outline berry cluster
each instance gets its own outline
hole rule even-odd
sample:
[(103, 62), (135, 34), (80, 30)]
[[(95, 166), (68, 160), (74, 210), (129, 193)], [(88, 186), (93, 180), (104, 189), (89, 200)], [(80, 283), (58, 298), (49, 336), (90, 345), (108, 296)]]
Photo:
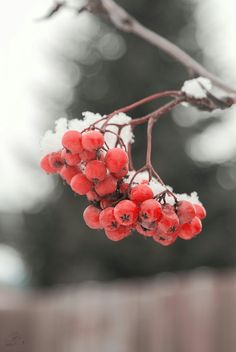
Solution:
[(178, 237), (187, 240), (192, 238), (201, 232), (202, 226), (201, 221), (206, 215), (204, 207), (198, 202), (194, 203), (188, 200), (181, 200), (168, 189), (155, 194), (148, 180), (143, 179), (139, 182), (135, 182), (136, 173), (132, 178), (129, 169), (129, 157), (124, 143), (111, 148), (106, 143), (103, 130), (93, 126), (81, 132), (74, 130), (69, 130), (64, 133), (61, 142), (63, 148), (59, 151), (50, 153), (43, 157), (40, 164), (42, 169), (49, 174), (58, 173), (77, 195), (86, 195), (90, 204), (85, 210), (83, 215), (86, 225), (93, 229), (104, 229), (106, 235), (110, 240), (118, 241), (130, 235), (132, 231), (137, 231), (140, 235), (153, 238), (153, 240), (165, 246), (171, 245)]

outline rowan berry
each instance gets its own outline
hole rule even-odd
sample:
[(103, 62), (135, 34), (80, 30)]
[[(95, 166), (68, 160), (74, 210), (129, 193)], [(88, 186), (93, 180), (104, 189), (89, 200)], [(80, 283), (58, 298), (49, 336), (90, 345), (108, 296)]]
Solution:
[(98, 195), (102, 197), (115, 192), (117, 188), (117, 181), (113, 176), (109, 175), (104, 179), (104, 180), (100, 182), (95, 185), (95, 190)]
[(101, 209), (104, 209), (111, 206), (113, 204), (114, 200), (109, 199), (105, 198), (100, 201), (100, 205)]
[(149, 186), (145, 184), (141, 184), (132, 188), (131, 192), (130, 193), (130, 199), (136, 202), (142, 202), (148, 199), (150, 199), (154, 197), (153, 192)]
[(163, 236), (158, 234), (153, 236), (153, 240), (158, 243), (164, 246), (168, 246), (173, 244), (177, 239), (177, 233), (175, 233), (167, 236)]
[(178, 217), (175, 212), (173, 207), (170, 205), (164, 205), (162, 209), (162, 216), (160, 220), (158, 222), (158, 233), (162, 236), (164, 236), (170, 233), (175, 233), (177, 230), (179, 226), (179, 221)]
[(143, 224), (139, 223), (137, 223), (136, 226), (136, 230), (138, 233), (143, 235), (147, 237), (151, 237), (155, 235), (157, 231), (156, 227), (150, 228), (144, 227)]
[(185, 240), (189, 240), (201, 232), (202, 228), (201, 220), (197, 217), (194, 217), (191, 222), (183, 224), (180, 228), (178, 232), (178, 236), (183, 239)]
[(88, 162), (85, 169), (85, 174), (88, 179), (93, 182), (96, 183), (105, 179), (107, 171), (107, 170), (103, 162), (98, 160), (93, 160), (89, 162)]
[(104, 138), (103, 134), (98, 131), (89, 131), (82, 134), (82, 144), (84, 149), (90, 151), (95, 151), (102, 147), (104, 143)]
[(40, 161), (40, 166), (42, 170), (48, 174), (50, 174), (57, 173), (57, 169), (51, 166), (50, 162), (49, 161), (50, 154), (48, 154), (44, 156)]
[(178, 214), (180, 224), (182, 224), (186, 223), (190, 221), (195, 217), (196, 213), (194, 207), (190, 202), (184, 200), (180, 202), (178, 202), (177, 207), (177, 216)]
[(131, 228), (127, 226), (121, 226), (114, 230), (104, 228), (105, 232), (105, 233), (108, 238), (113, 241), (119, 241), (127, 237), (131, 232)]
[(72, 154), (69, 150), (65, 149), (63, 149), (61, 153), (61, 155), (62, 161), (63, 159), (65, 163), (70, 166), (74, 166), (80, 163), (81, 159), (79, 155), (80, 154)]
[(99, 223), (99, 218), (101, 210), (91, 205), (90, 205), (84, 210), (83, 217), (85, 222), (87, 226), (91, 228), (92, 229), (101, 229), (100, 222)]
[(127, 225), (125, 226), (131, 225), (135, 223), (138, 217), (138, 211), (139, 211), (137, 206), (133, 201), (127, 200), (122, 200), (115, 206), (114, 211), (114, 215), (118, 223), (122, 225)]
[(204, 219), (206, 216), (206, 211), (202, 204), (194, 204), (194, 207), (196, 212), (196, 216), (200, 218), (200, 219)]
[(148, 199), (141, 203), (140, 208), (139, 216), (142, 221), (151, 222), (158, 220), (161, 218), (162, 212), (161, 204), (154, 199)]
[(128, 164), (126, 164), (120, 171), (116, 173), (112, 173), (112, 175), (118, 179), (120, 179), (127, 175), (129, 170), (128, 168)]
[(58, 172), (64, 165), (64, 163), (61, 157), (61, 152), (54, 152), (49, 155), (49, 162), (52, 167), (53, 168), (55, 168)]
[(79, 155), (82, 161), (88, 162), (89, 161), (96, 159), (96, 151), (90, 151), (84, 150), (80, 152)]
[(110, 172), (114, 173), (118, 173), (123, 169), (121, 168), (125, 167), (128, 161), (128, 156), (126, 152), (120, 148), (113, 148), (109, 150), (108, 151), (105, 157), (105, 162), (107, 167)]
[(80, 173), (80, 170), (75, 166), (70, 166), (64, 165), (66, 166), (63, 166), (61, 170), (59, 172), (60, 175), (69, 185), (71, 181), (74, 176)]
[(95, 193), (97, 192), (92, 191), (88, 191), (90, 192), (86, 193), (86, 198), (87, 196), (88, 201), (92, 202), (96, 202), (100, 200), (100, 197)]
[(101, 211), (99, 220), (102, 227), (108, 229), (108, 230), (112, 230), (117, 229), (119, 225), (118, 224), (115, 218), (114, 213), (114, 209), (113, 207), (109, 207)]
[(69, 130), (63, 135), (62, 139), (62, 143), (63, 147), (70, 151), (72, 153), (76, 153), (74, 154), (81, 152), (83, 149), (81, 141), (82, 141), (82, 137), (81, 133), (75, 130)]
[(76, 175), (71, 179), (70, 185), (72, 189), (75, 193), (77, 193), (81, 195), (84, 195), (89, 192), (92, 188), (92, 182), (90, 182), (84, 174), (80, 173)]

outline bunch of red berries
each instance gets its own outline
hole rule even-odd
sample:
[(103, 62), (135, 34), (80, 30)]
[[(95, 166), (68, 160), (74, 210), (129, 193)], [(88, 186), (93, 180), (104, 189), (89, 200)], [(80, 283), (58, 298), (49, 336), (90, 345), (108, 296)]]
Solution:
[(192, 238), (201, 232), (202, 226), (201, 221), (206, 215), (204, 207), (199, 203), (194, 204), (187, 200), (178, 201), (175, 195), (173, 204), (168, 203), (168, 196), (171, 192), (167, 189), (155, 195), (148, 181), (144, 180), (140, 183), (134, 182), (134, 176), (128, 183), (129, 175), (129, 158), (124, 146), (109, 148), (105, 140), (103, 131), (92, 128), (81, 133), (75, 130), (69, 130), (62, 136), (62, 150), (45, 155), (41, 161), (41, 168), (47, 173), (57, 173), (67, 182), (75, 193), (81, 195), (86, 195), (88, 200), (91, 204), (85, 209), (83, 216), (86, 223), (91, 229), (104, 229), (106, 236), (113, 241), (118, 241), (130, 235), (132, 231), (137, 231), (141, 236), (151, 237), (157, 242), (165, 246), (174, 243), (178, 237), (187, 240)]

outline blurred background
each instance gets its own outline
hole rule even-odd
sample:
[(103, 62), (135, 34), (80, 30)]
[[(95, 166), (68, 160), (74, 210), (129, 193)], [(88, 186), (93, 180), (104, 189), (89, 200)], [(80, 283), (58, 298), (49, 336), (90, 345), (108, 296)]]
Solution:
[[(132, 236), (119, 243), (108, 241), (102, 232), (90, 230), (83, 222), (82, 213), (87, 201), (79, 199), (55, 177), (44, 175), (39, 168), (39, 161), (41, 156), (40, 139), (47, 129), (53, 128), (55, 120), (61, 117), (80, 118), (83, 111), (99, 112), (105, 114), (155, 92), (170, 89), (179, 89), (188, 76), (186, 69), (162, 52), (132, 35), (119, 32), (109, 22), (85, 13), (79, 15), (68, 9), (62, 10), (50, 19), (42, 21), (36, 20), (47, 14), (54, 2), (47, 0), (36, 2), (29, 0), (1, 1), (0, 22), (1, 53), (0, 58), (0, 162), (1, 168), (0, 201), (0, 283), (3, 291), (8, 294), (16, 288), (41, 289), (52, 288), (58, 290), (78, 284), (88, 286), (88, 295), (95, 290), (91, 282), (96, 286), (101, 282), (117, 286), (117, 279), (131, 279), (130, 283), (138, 278), (151, 280), (176, 279), (178, 272), (191, 274), (193, 270), (202, 273), (208, 286), (207, 274), (213, 275), (211, 269), (218, 273), (234, 269), (236, 262), (235, 212), (236, 206), (236, 130), (235, 107), (225, 112), (203, 113), (191, 108), (179, 107), (156, 126), (153, 150), (153, 162), (163, 179), (179, 193), (197, 191), (208, 213), (202, 234), (192, 241), (178, 240), (174, 245), (165, 248), (139, 236)], [(174, 42), (232, 86), (236, 87), (236, 50), (235, 46), (236, 26), (235, 18), (236, 4), (234, 0), (180, 0), (138, 0), (132, 2), (116, 1), (123, 6), (143, 24)], [(145, 156), (145, 129), (137, 128), (134, 147), (135, 167), (141, 166)], [(136, 117), (149, 113), (159, 105), (156, 101), (135, 110), (131, 116)], [(69, 1), (72, 6), (79, 7), (83, 1)], [(115, 347), (111, 351), (126, 351)], [(7, 302), (0, 299), (3, 308)]]

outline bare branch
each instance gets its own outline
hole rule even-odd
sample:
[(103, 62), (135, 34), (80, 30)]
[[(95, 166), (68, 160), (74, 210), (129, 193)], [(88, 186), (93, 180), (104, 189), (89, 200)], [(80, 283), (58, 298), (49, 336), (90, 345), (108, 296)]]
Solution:
[(227, 84), (214, 74), (210, 72), (194, 59), (184, 51), (174, 44), (168, 40), (151, 30), (147, 28), (140, 23), (125, 10), (120, 6), (116, 4), (113, 0), (88, 0), (87, 8), (91, 13), (98, 14), (106, 14), (110, 20), (116, 27), (125, 32), (129, 32), (134, 34), (167, 53), (169, 55), (186, 67), (188, 71), (193, 73), (207, 78), (211, 80), (216, 86), (229, 93), (236, 95), (236, 89), (232, 87)]

